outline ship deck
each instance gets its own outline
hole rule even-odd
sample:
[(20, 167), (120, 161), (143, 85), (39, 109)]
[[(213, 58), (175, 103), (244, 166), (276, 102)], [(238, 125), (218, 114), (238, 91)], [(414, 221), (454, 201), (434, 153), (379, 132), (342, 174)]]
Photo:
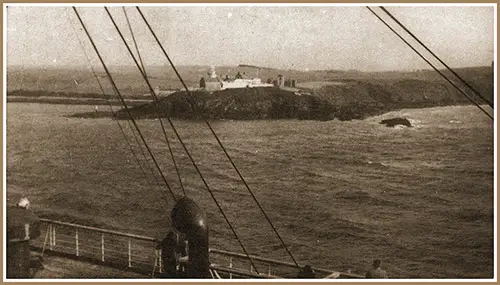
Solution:
[[(44, 255), (42, 263), (44, 268), (36, 271), (33, 278), (38, 279), (149, 279), (151, 276), (139, 273), (106, 266), (102, 266), (90, 263), (58, 256), (50, 255)], [(33, 252), (33, 256), (40, 256), (38, 252)]]

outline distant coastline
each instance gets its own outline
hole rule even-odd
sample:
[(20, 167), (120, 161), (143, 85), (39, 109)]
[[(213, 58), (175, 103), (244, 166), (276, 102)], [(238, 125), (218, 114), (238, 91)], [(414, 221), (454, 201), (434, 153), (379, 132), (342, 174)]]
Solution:
[[(292, 70), (266, 70), (260, 74), (260, 78), (269, 78), (276, 74), (283, 74), (287, 78), (297, 80), (297, 89), (301, 92), (294, 92), (286, 88), (271, 87), (263, 88), (244, 88), (209, 92), (196, 89), (200, 76), (204, 76), (203, 67), (187, 67), (183, 72), (188, 86), (195, 86), (191, 92), (195, 98), (200, 114), (194, 111), (192, 103), (185, 91), (174, 91), (181, 90), (177, 79), (168, 74), (163, 76), (154, 70), (150, 73), (152, 85), (173, 91), (164, 96), (159, 96), (160, 116), (184, 119), (198, 119), (202, 116), (209, 119), (233, 119), (237, 120), (258, 119), (280, 119), (345, 120), (360, 119), (399, 109), (471, 104), (468, 100), (449, 84), (440, 78), (436, 73), (431, 71), (366, 73), (353, 71), (324, 71), (304, 72)], [(42, 72), (38, 70), (25, 70), (8, 71), (7, 102), (30, 102), (56, 104), (121, 105), (116, 96), (102, 93), (96, 86), (95, 79), (88, 71), (80, 73), (60, 69)], [(133, 116), (137, 118), (157, 118), (156, 109), (141, 78), (125, 70), (116, 75), (115, 79)], [(493, 101), (493, 71), (491, 67), (458, 68), (457, 72), (489, 100)], [(122, 111), (117, 111), (116, 117), (123, 120), (128, 116)], [(84, 117), (95, 117), (97, 114), (75, 114)], [(106, 92), (112, 93), (108, 85)]]

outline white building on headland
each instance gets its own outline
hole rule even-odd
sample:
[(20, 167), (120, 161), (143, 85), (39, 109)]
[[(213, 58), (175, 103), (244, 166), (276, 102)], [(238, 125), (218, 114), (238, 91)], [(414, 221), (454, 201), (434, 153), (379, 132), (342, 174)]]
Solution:
[(262, 83), (260, 78), (254, 78), (252, 79), (235, 79), (232, 81), (221, 81), (221, 90), (227, 89), (242, 88), (264, 87), (274, 87), (274, 84)]
[(215, 68), (212, 66), (209, 72), (209, 77), (205, 83), (205, 89), (210, 91), (219, 90), (234, 89), (243, 88), (266, 87), (274, 87), (274, 84), (262, 83), (261, 78), (255, 78), (251, 79), (241, 78), (231, 79), (227, 78), (221, 81), (217, 76), (215, 72)]

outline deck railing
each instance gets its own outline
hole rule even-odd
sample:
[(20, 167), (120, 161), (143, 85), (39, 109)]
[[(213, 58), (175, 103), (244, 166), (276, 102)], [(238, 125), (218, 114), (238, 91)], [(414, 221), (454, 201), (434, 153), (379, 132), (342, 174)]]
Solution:
[(40, 219), (42, 223), (46, 225), (45, 232), (42, 231), (43, 240), (42, 238), (32, 241), (32, 245), (43, 253), (48, 252), (73, 258), (120, 268), (129, 269), (140, 272), (161, 273), (162, 267), (159, 249), (156, 248), (157, 243), (155, 238), (93, 227), (45, 219)]
[[(46, 226), (41, 238), (33, 241), (32, 246), (43, 254), (47, 253), (62, 255), (66, 257), (147, 274), (157, 276), (162, 273), (161, 250), (158, 246), (158, 242), (155, 238), (88, 226), (45, 219), (40, 220)], [(295, 264), (267, 258), (251, 255), (252, 261), (258, 269), (259, 275), (251, 265), (248, 258), (245, 254), (210, 248), (210, 259), (211, 263), (210, 270), (213, 278), (294, 278), (298, 272)], [(353, 274), (336, 272), (319, 268), (313, 268), (318, 275), (324, 276), (332, 274), (341, 278), (362, 278), (362, 276)]]

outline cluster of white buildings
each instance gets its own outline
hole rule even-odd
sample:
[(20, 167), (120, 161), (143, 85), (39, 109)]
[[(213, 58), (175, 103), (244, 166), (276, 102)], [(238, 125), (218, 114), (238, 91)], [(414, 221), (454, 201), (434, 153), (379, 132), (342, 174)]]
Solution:
[(261, 78), (253, 78), (249, 79), (247, 78), (243, 78), (239, 72), (234, 79), (230, 79), (227, 75), (225, 79), (221, 80), (217, 75), (214, 68), (212, 67), (209, 72), (209, 76), (206, 81), (203, 77), (200, 81), (200, 88), (205, 89), (210, 91), (230, 89), (243, 88), (266, 87), (274, 87), (273, 84), (266, 83), (262, 83)]

